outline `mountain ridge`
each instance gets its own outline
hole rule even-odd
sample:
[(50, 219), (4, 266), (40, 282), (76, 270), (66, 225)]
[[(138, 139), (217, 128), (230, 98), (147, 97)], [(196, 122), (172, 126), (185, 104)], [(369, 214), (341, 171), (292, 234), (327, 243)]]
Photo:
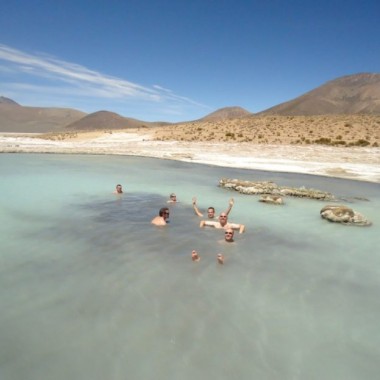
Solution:
[(269, 108), (258, 113), (259, 115), (307, 116), (314, 115), (338, 115), (357, 114), (362, 113), (376, 115), (380, 114), (380, 74), (374, 73), (361, 73), (357, 74), (344, 76), (331, 80), (320, 86), (300, 96), (288, 101)]
[[(328, 115), (353, 115), (357, 114), (380, 115), (380, 73), (360, 73), (340, 77), (329, 81), (314, 89), (300, 96), (257, 113), (252, 113), (239, 106), (221, 108), (197, 120), (192, 121), (192, 123), (227, 121), (234, 119), (238, 120), (254, 116), (266, 116), (270, 115), (293, 116)], [(78, 129), (79, 130), (116, 129), (162, 126), (176, 124), (191, 123), (186, 121), (177, 123), (159, 122), (148, 122), (122, 116), (116, 113), (108, 111), (98, 111), (90, 114), (71, 108), (26, 107), (4, 96), (0, 96), (0, 132), (43, 133)]]

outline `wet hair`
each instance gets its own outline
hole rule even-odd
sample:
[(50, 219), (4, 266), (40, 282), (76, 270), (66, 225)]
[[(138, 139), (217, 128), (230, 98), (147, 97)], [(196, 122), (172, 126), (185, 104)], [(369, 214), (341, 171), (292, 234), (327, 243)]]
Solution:
[(166, 213), (165, 212), (169, 210), (167, 207), (164, 207), (160, 209), (159, 212), (159, 216), (163, 217), (162, 216)]

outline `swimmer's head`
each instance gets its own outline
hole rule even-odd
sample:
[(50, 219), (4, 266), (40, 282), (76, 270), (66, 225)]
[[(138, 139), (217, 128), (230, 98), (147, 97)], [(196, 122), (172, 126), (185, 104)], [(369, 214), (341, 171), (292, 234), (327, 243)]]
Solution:
[(207, 212), (208, 218), (213, 219), (215, 216), (215, 208), (213, 207), (209, 207), (207, 210)]
[(169, 218), (170, 212), (169, 214), (169, 209), (166, 207), (164, 207), (159, 210), (159, 216), (163, 217), (165, 220)]
[(230, 242), (232, 242), (234, 237), (234, 230), (230, 228), (226, 229), (224, 233), (225, 233), (225, 241)]
[(121, 184), (117, 184), (116, 187), (116, 192), (118, 193), (122, 193), (123, 192), (122, 187), (122, 185)]
[(219, 223), (223, 226), (227, 224), (228, 218), (227, 214), (225, 213), (221, 213), (219, 216)]

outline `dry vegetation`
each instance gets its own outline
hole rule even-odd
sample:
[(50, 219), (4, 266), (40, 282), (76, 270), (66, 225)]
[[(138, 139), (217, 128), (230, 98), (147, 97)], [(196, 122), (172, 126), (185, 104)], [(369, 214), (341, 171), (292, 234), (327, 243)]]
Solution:
[(315, 144), (346, 147), (357, 146), (380, 147), (380, 115), (354, 115), (296, 116), (254, 116), (216, 121), (198, 121), (155, 127), (145, 127), (111, 130), (104, 128), (100, 130), (86, 131), (55, 132), (37, 136), (49, 140), (82, 140), (94, 138), (105, 133), (110, 134), (120, 132), (140, 133), (145, 135), (149, 134), (156, 141), (169, 141), (236, 142), (259, 144), (295, 145), (308, 145)]
[(107, 133), (111, 134), (114, 132), (105, 130), (98, 131), (100, 130), (96, 130), (92, 131), (81, 131), (59, 132), (52, 132), (40, 135), (32, 136), (30, 137), (35, 138), (55, 141), (74, 140), (85, 140), (95, 138), (102, 134)]
[(337, 146), (369, 146), (378, 147), (380, 143), (380, 116), (366, 115), (350, 115), (302, 116), (272, 116), (252, 116), (235, 119), (228, 119), (221, 121), (198, 121), (178, 124), (153, 129), (155, 140), (166, 141), (173, 140), (177, 141), (242, 142), (250, 142), (256, 144), (291, 144), (298, 145), (319, 144)]

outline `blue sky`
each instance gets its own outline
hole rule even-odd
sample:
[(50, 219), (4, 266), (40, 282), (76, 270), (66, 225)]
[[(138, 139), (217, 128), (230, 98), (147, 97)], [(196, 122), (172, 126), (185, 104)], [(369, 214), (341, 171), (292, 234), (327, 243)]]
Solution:
[(89, 113), (104, 109), (145, 121), (177, 121), (194, 120), (225, 106), (240, 106), (251, 112), (258, 112), (298, 96), (338, 77), (364, 72), (380, 72), (380, 1), (324, 1), (293, 0), (285, 1), (213, 0), (171, 1), (135, 0), (131, 1), (13, 0), (2, 3), (0, 15), (0, 95), (8, 97), (23, 105), (48, 107), (53, 106), (75, 108)]

